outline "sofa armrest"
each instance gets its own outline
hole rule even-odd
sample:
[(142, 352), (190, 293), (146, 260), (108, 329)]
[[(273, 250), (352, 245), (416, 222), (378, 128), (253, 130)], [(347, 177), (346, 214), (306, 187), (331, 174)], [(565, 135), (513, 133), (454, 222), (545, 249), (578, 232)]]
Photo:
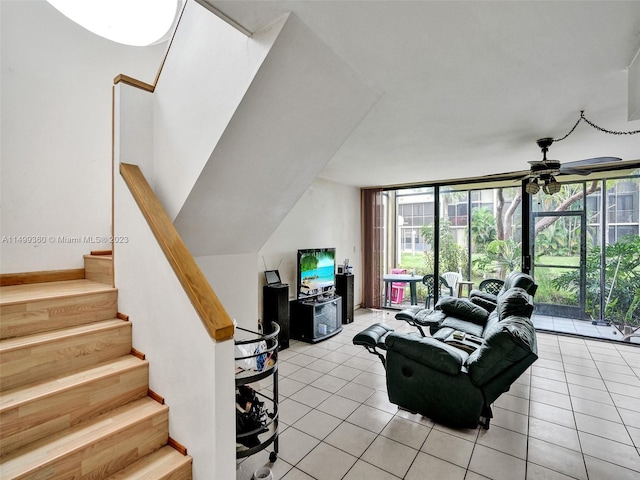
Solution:
[(443, 311), (426, 310), (426, 309), (419, 312), (418, 313), (413, 320), (414, 323), (418, 325), (427, 327), (440, 325), (447, 315)]
[(412, 306), (404, 309), (399, 312), (394, 317), (399, 320), (412, 321), (419, 312), (425, 308), (417, 305)]
[(438, 327), (446, 317), (444, 312), (413, 306), (398, 313), (395, 317), (396, 319), (405, 321), (412, 326), (416, 327), (424, 338), (426, 334), (422, 327)]
[(352, 341), (353, 345), (358, 345), (375, 349), (376, 348), (386, 349), (385, 341), (386, 337), (394, 330), (389, 326), (382, 323), (379, 323), (372, 325), (355, 335)]
[(497, 377), (503, 377), (506, 387), (515, 379), (510, 379), (503, 373), (526, 361), (525, 369), (537, 358), (537, 346), (535, 330), (530, 318), (511, 316), (494, 324), (485, 330), (483, 344), (470, 355), (466, 364), (471, 381), (478, 386), (482, 386)]
[(420, 364), (448, 374), (455, 375), (459, 373), (469, 356), (467, 353), (445, 344), (439, 341), (429, 337), (420, 337), (398, 333), (390, 333), (386, 338), (386, 347), (388, 351), (393, 351), (414, 361)]

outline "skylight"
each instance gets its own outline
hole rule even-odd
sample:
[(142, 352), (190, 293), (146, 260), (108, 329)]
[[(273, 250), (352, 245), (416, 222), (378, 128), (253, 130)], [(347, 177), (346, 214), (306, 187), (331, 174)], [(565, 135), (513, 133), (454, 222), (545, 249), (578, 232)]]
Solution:
[(51, 5), (77, 24), (98, 35), (118, 43), (135, 46), (147, 46), (166, 40), (184, 0), (47, 0)]

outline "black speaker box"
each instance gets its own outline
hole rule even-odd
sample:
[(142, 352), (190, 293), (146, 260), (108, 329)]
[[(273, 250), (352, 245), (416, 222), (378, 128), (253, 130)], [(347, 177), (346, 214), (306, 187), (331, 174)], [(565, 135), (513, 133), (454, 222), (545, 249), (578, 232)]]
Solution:
[(336, 294), (342, 297), (342, 323), (345, 324), (353, 322), (354, 318), (354, 275), (350, 274), (336, 274)]
[(289, 347), (290, 330), (289, 293), (289, 286), (286, 284), (279, 284), (275, 285), (265, 285), (263, 288), (263, 318), (264, 333), (267, 334), (271, 332), (271, 323), (276, 322), (280, 326), (279, 343), (279, 351)]

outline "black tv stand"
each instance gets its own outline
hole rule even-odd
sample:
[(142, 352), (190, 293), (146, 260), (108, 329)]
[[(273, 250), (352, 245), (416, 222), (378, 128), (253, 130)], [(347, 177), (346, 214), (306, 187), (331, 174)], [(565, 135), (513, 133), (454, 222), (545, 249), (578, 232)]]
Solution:
[(306, 342), (313, 343), (328, 339), (342, 331), (342, 298), (335, 295), (329, 298), (316, 297), (311, 299), (298, 300), (291, 302), (290, 333), (292, 337)]

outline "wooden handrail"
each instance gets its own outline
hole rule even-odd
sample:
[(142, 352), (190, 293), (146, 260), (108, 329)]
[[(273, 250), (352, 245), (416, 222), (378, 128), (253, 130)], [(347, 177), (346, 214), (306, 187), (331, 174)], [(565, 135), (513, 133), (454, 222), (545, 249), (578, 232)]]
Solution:
[(153, 85), (149, 84), (123, 74), (120, 74), (114, 78), (114, 84), (122, 83), (150, 92), (154, 92), (155, 88), (155, 84)]
[(231, 319), (186, 246), (157, 197), (146, 180), (140, 168), (136, 165), (121, 163), (119, 168), (120, 173), (128, 187), (177, 277), (212, 338), (218, 341), (232, 338), (234, 334), (234, 327)]

